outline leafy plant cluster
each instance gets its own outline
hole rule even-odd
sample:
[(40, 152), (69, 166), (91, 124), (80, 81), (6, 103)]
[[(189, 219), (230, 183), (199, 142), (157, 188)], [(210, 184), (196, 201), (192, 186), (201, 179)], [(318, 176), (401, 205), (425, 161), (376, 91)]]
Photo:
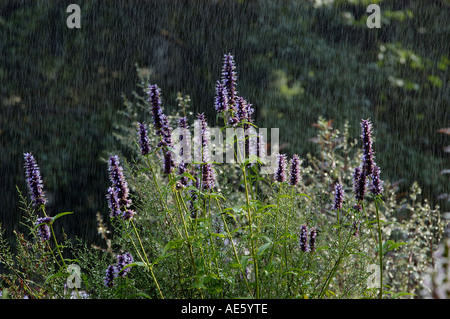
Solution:
[[(105, 160), (105, 175), (109, 173), (111, 186), (105, 193), (110, 208), (108, 224), (101, 213), (97, 216), (99, 236), (104, 240), (103, 245), (90, 247), (81, 239), (74, 244), (64, 236), (59, 241), (53, 231), (60, 218), (71, 213), (66, 212), (50, 217), (45, 212), (45, 200), (35, 203), (43, 191), (41, 177), (33, 184), (28, 180), (32, 202), (21, 196), (24, 221), (29, 230), (28, 234), (15, 233), (20, 244), (17, 254), (12, 254), (7, 241), (0, 241), (0, 263), (4, 268), (0, 281), (3, 298), (393, 298), (417, 296), (422, 287), (423, 274), (433, 262), (433, 255), (442, 237), (445, 224), (437, 207), (433, 209), (418, 199), (419, 187), (414, 184), (409, 200), (397, 201), (397, 188), (386, 181), (378, 193), (358, 197), (355, 168), (360, 167), (365, 147), (359, 148), (359, 139), (350, 139), (348, 122), (342, 132), (332, 127), (332, 122), (321, 118), (316, 122), (318, 157), (307, 154), (293, 170), (294, 163), (284, 154), (277, 154), (277, 170), (274, 176), (260, 173), (261, 160), (254, 161), (249, 157), (234, 163), (219, 164), (201, 157), (201, 161), (188, 163), (185, 170), (170, 161), (171, 142), (170, 127), (191, 116), (188, 96), (177, 95), (177, 113), (165, 116), (155, 95), (158, 91), (144, 78), (141, 87), (147, 91), (145, 95), (136, 93), (136, 102), (125, 100), (125, 114), (130, 125), (117, 129), (117, 136), (129, 157), (114, 155)], [(223, 123), (222, 128), (257, 128), (250, 115), (248, 102), (241, 104), (225, 98), (222, 111), (217, 113), (217, 123)], [(234, 68), (226, 68), (224, 61), (223, 81), (217, 85), (217, 96), (230, 93), (224, 87), (233, 90)], [(241, 140), (237, 137), (229, 142), (233, 145), (249, 141), (250, 135)], [(32, 173), (38, 172), (37, 165), (28, 165)], [(80, 272), (75, 274), (70, 266), (79, 265)], [(151, 122), (151, 113), (154, 125), (142, 126), (142, 121)], [(368, 177), (372, 185), (376, 178)], [(206, 123), (199, 113), (196, 117)], [(206, 138), (200, 145), (207, 146)]]

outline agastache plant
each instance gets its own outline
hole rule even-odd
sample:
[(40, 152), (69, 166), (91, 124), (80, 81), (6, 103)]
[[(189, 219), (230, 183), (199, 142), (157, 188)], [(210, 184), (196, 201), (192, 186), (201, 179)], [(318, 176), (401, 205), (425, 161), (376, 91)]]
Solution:
[(139, 123), (139, 138), (141, 153), (144, 156), (150, 153), (150, 147), (147, 135), (146, 125), (143, 123)]
[(300, 159), (298, 155), (296, 154), (294, 154), (291, 160), (290, 171), (290, 179), (289, 184), (293, 186), (297, 185), (300, 181), (301, 176), (300, 175)]
[(45, 193), (43, 189), (43, 182), (40, 173), (39, 167), (34, 157), (31, 153), (24, 153), (25, 163), (24, 167), (26, 175), (26, 180), (31, 198), (32, 200), (32, 204), (37, 207), (42, 206), (40, 205), (45, 205), (47, 201), (45, 197)]
[(365, 172), (361, 167), (357, 167), (354, 169), (353, 178), (353, 187), (355, 199), (356, 199), (358, 203), (362, 202), (364, 200), (366, 188), (366, 177)]
[(218, 113), (222, 113), (228, 110), (228, 98), (227, 91), (223, 83), (218, 82), (216, 85), (215, 107), (215, 108)]
[(286, 181), (286, 165), (287, 167), (286, 155), (284, 154), (277, 154), (277, 165), (276, 163), (277, 169), (275, 173), (275, 181), (282, 183)]
[(130, 267), (124, 268), (126, 266), (132, 263), (133, 263), (133, 259), (132, 255), (128, 252), (125, 253), (121, 255), (117, 255), (116, 257), (117, 263), (116, 267), (117, 269), (117, 276), (125, 277), (129, 272), (131, 269)]
[(161, 135), (162, 133), (161, 128), (162, 130), (162, 119), (164, 115), (163, 114), (161, 106), (160, 88), (156, 85), (149, 85), (148, 88), (147, 92), (148, 96), (148, 100), (151, 106), (151, 112), (152, 112), (154, 128), (157, 135)]
[(117, 274), (117, 270), (115, 266), (113, 265), (109, 265), (106, 270), (104, 279), (104, 283), (106, 287), (110, 288), (114, 286), (114, 278), (115, 278)]
[(362, 120), (361, 125), (361, 131), (362, 129), (361, 138), (363, 147), (362, 162), (362, 168), (365, 176), (370, 176), (372, 173), (374, 163), (373, 160), (374, 154), (372, 146), (373, 145), (371, 133), (372, 127), (370, 120)]
[(108, 192), (106, 196), (107, 198), (108, 206), (110, 209), (110, 217), (113, 218), (121, 215), (122, 214), (120, 208), (119, 200), (117, 194), (117, 193), (113, 187), (109, 187), (108, 190)]
[[(240, 97), (236, 97), (236, 102), (237, 116), (240, 122), (247, 122), (252, 123), (252, 115), (254, 111), (251, 104), (248, 103), (244, 98)], [(249, 126), (249, 124), (244, 124), (244, 129), (247, 129)]]
[(230, 54), (226, 54), (223, 59), (222, 78), (222, 82), (225, 88), (227, 96), (228, 104), (229, 108), (236, 110), (235, 106), (236, 88), (236, 82), (237, 78), (235, 69), (236, 69), (234, 61), (234, 57)]
[(43, 218), (38, 218), (35, 223), (38, 227), (38, 235), (41, 239), (42, 241), (46, 241), (50, 239), (51, 235), (49, 225), (52, 221), (52, 218), (50, 217), (41, 217)]
[(300, 248), (302, 252), (308, 252), (309, 250), (308, 238), (307, 227), (306, 225), (301, 225), (300, 232), (300, 237), (299, 242)]
[(343, 202), (344, 200), (344, 191), (342, 187), (339, 183), (336, 183), (334, 193), (334, 206), (333, 204), (332, 210), (338, 210), (342, 209)]
[(381, 195), (383, 191), (383, 182), (380, 178), (380, 169), (375, 163), (372, 170), (372, 173), (371, 184), (370, 189), (371, 193), (376, 196), (377, 195)]
[[(131, 204), (131, 199), (129, 199), (129, 192), (128, 185), (123, 174), (123, 168), (120, 166), (119, 157), (116, 155), (109, 157), (109, 166), (108, 168), (112, 185), (108, 190), (107, 198), (109, 206), (111, 211), (110, 216), (115, 217), (122, 215), (123, 219), (127, 220), (131, 219), (134, 215), (134, 211), (130, 210), (129, 207)], [(122, 209), (124, 210), (122, 213)]]

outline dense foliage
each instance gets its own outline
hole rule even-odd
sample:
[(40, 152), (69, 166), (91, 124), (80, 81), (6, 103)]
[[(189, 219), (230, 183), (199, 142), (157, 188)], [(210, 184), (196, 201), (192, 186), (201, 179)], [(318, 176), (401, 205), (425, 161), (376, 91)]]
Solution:
[[(414, 183), (409, 199), (397, 200), (398, 188), (385, 180), (376, 161), (373, 125), (369, 119), (360, 120), (360, 138), (351, 138), (346, 124), (341, 132), (320, 116), (314, 127), (318, 130), (316, 142), (319, 156), (273, 153), (270, 158), (275, 159), (273, 174), (263, 174), (261, 170), (264, 163), (262, 137), (251, 129), (257, 128), (253, 105), (241, 97), (232, 56), (224, 55), (222, 71), (216, 93), (216, 118), (221, 127), (236, 132), (240, 128), (251, 135), (234, 136), (225, 142), (235, 153), (235, 161), (220, 164), (208, 153), (213, 144), (206, 118), (202, 113), (192, 114), (188, 96), (179, 95), (176, 113), (166, 113), (163, 91), (143, 77), (135, 103), (125, 100), (125, 123), (116, 130), (117, 147), (130, 156), (110, 154), (102, 172), (109, 177), (109, 187), (103, 191), (109, 210), (110, 230), (105, 225), (102, 214), (97, 215), (98, 231), (103, 241), (100, 246), (91, 246), (82, 239), (74, 243), (63, 234), (59, 240), (54, 230), (62, 218), (70, 216), (72, 212), (48, 214), (45, 182), (36, 159), (32, 153), (24, 153), (24, 164), (30, 201), (19, 192), (27, 234), (17, 233), (18, 251), (13, 253), (7, 240), (2, 238), (0, 244), (0, 262), (6, 271), (0, 275), (3, 298), (22, 298), (356, 298), (447, 297), (447, 246), (439, 246), (446, 225), (438, 209), (418, 200), (419, 187)], [(176, 142), (189, 140), (192, 135), (194, 161), (177, 161)], [(183, 146), (183, 156), (192, 149)], [(177, 126), (183, 130), (172, 133)]]
[[(173, 107), (178, 90), (191, 95), (193, 112), (203, 111), (211, 123), (214, 119), (213, 102), (216, 71), (223, 52), (234, 52), (240, 74), (238, 91), (246, 92), (246, 97), (257, 103), (256, 116), (261, 127), (285, 127), (281, 137), (287, 154), (314, 152), (312, 125), (320, 115), (332, 121), (339, 128), (348, 120), (351, 135), (358, 134), (357, 122), (362, 118), (371, 118), (377, 125), (378, 159), (385, 176), (393, 181), (400, 181), (401, 194), (406, 194), (411, 183), (417, 181), (432, 204), (448, 205), (444, 194), (448, 192), (448, 177), (441, 173), (449, 156), (442, 151), (449, 137), (436, 131), (448, 126), (448, 80), (449, 50), (448, 1), (378, 1), (382, 10), (382, 29), (368, 29), (365, 24), (367, 1), (164, 1), (116, 1), (106, 4), (100, 1), (77, 1), (81, 8), (82, 29), (66, 28), (66, 3), (59, 1), (26, 1), (6, 0), (0, 2), (0, 96), (0, 156), (1, 196), (12, 200), (2, 201), (0, 212), (9, 237), (19, 224), (20, 211), (15, 204), (19, 200), (15, 186), (23, 187), (22, 153), (32, 151), (41, 160), (49, 195), (48, 209), (55, 211), (72, 210), (78, 212), (63, 221), (68, 232), (96, 241), (95, 214), (106, 209), (102, 193), (108, 181), (102, 172), (106, 152), (114, 147), (113, 123), (120, 121), (116, 112), (122, 108), (122, 94), (130, 97), (137, 81), (135, 64), (165, 91), (168, 108)], [(75, 223), (80, 226), (76, 229), (68, 226)]]

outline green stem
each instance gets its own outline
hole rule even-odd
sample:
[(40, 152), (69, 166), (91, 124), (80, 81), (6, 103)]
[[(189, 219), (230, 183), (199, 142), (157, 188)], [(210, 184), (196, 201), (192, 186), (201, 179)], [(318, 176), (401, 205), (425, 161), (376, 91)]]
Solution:
[(183, 238), (181, 231), (178, 228), (168, 207), (167, 206), (166, 202), (164, 199), (158, 183), (156, 177), (156, 175), (154, 171), (153, 166), (150, 161), (149, 155), (146, 155), (147, 159), (147, 164), (150, 170), (153, 180), (154, 185), (156, 188), (158, 192), (161, 202), (161, 204), (163, 208), (166, 212), (179, 235), (183, 240)]
[(55, 244), (59, 255), (63, 264), (65, 269), (67, 270), (67, 266), (66, 265), (63, 257), (61, 252), (59, 248), (58, 242), (57, 242), (54, 230), (51, 224), (50, 227)]
[[(237, 253), (236, 248), (233, 241), (232, 236), (229, 229), (228, 224), (224, 216), (221, 214), (227, 233), (229, 239), (231, 243), (233, 249), (234, 255), (239, 266), (239, 268), (244, 279), (248, 290), (250, 294), (252, 294), (247, 278), (247, 277), (241, 263)], [(218, 205), (221, 212), (222, 212), (222, 209), (219, 201), (216, 197), (216, 201)]]
[(250, 228), (251, 246), (252, 255), (255, 268), (255, 273), (256, 295), (256, 299), (260, 299), (259, 284), (259, 275), (257, 257), (255, 253), (255, 247), (254, 240), (252, 216), (251, 211), (249, 199), (248, 184), (247, 186), (246, 170), (244, 165), (242, 165), (242, 169), (244, 178), (245, 191), (246, 195), (246, 199), (248, 210), (248, 216)]
[(346, 243), (342, 251), (339, 255), (339, 257), (335, 263), (327, 278), (325, 283), (321, 290), (319, 297), (319, 299), (322, 299), (330, 283), (330, 282), (334, 275), (340, 263), (347, 246), (352, 235), (353, 235), (351, 231), (350, 232), (347, 238)]
[[(55, 233), (53, 227), (52, 223), (49, 225), (51, 230), (52, 236), (54, 240), (56, 248), (63, 264), (65, 269), (67, 270), (67, 266), (66, 265), (58, 244)], [(43, 211), (44, 216), (47, 216), (44, 205), (41, 205), (42, 213)], [(49, 244), (49, 249), (51, 250), (52, 254), (55, 258), (55, 262), (56, 260), (56, 258)], [(59, 263), (57, 262), (59, 267), (60, 267)]]
[[(186, 244), (188, 248), (191, 259), (191, 260), (195, 275), (197, 274), (197, 270), (194, 257), (192, 243), (190, 239), (188, 238), (190, 237), (187, 229), (187, 225), (186, 221), (184, 217), (184, 212), (180, 204), (180, 199), (179, 201), (178, 195), (179, 195), (177, 191), (174, 191), (175, 199), (176, 204), (178, 209), (183, 223), (186, 239)], [(199, 291), (202, 299), (203, 299), (203, 295), (201, 290), (202, 289), (198, 288)], [(186, 208), (185, 204), (184, 207)]]
[[(164, 299), (164, 297), (161, 290), (153, 271), (153, 264), (150, 263), (147, 256), (146, 252), (144, 248), (138, 232), (132, 219), (130, 222), (140, 245), (143, 255), (144, 253), (144, 258), (141, 254), (133, 239), (132, 239), (130, 235), (128, 235), (135, 249), (141, 260), (145, 263), (147, 267), (150, 271), (153, 279), (157, 287), (159, 293), (161, 297), (161, 299)], [(120, 219), (123, 226), (125, 229), (125, 225), (124, 220)]]
[(381, 230), (379, 212), (378, 204), (378, 200), (379, 199), (375, 198), (375, 203), (377, 220), (378, 228), (378, 241), (379, 247), (378, 251), (379, 255), (380, 277), (380, 284), (379, 299), (382, 299), (383, 291), (383, 257), (382, 238), (382, 234)]
[(144, 255), (145, 259), (144, 261), (143, 259), (134, 243), (134, 242), (132, 239), (133, 245), (134, 245), (136, 250), (141, 258), (146, 264), (151, 273), (153, 279), (160, 295), (162, 300), (164, 297), (161, 290), (155, 275), (153, 271), (153, 263), (152, 265), (149, 261), (146, 253), (139, 235), (133, 221), (131, 221), (134, 231), (137, 237)]

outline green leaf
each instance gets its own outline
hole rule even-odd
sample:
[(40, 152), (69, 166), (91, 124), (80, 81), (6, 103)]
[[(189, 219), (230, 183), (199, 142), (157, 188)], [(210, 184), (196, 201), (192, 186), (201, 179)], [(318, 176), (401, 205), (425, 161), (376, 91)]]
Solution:
[(69, 276), (68, 275), (68, 273), (65, 273), (59, 272), (54, 274), (47, 277), (48, 278), (44, 281), (44, 285), (48, 283), (47, 282), (54, 278), (63, 277)]
[(181, 240), (173, 240), (175, 241), (171, 241), (166, 244), (163, 250), (163, 254), (164, 254), (168, 251), (172, 249), (178, 249), (182, 247), (183, 241)]
[(64, 212), (56, 215), (52, 218), (52, 222), (53, 222), (57, 219), (65, 215), (73, 214), (73, 212)]
[(258, 248), (257, 255), (262, 255), (267, 249), (271, 247), (273, 243), (272, 242), (268, 242), (264, 244)]
[(390, 298), (395, 299), (402, 296), (416, 296), (415, 294), (406, 292), (400, 292), (396, 294), (395, 294)]
[(145, 267), (148, 265), (144, 262), (134, 262), (129, 264), (128, 264), (123, 267), (124, 268), (130, 267), (133, 266)]
[[(408, 244), (403, 242), (395, 243), (395, 242), (391, 240), (387, 240), (382, 246), (383, 255), (384, 255), (389, 251), (393, 250), (401, 246), (406, 245)], [(379, 251), (378, 246), (377, 246), (375, 250), (377, 252)]]
[(242, 256), (240, 262), (241, 265), (244, 270), (247, 266), (248, 260), (249, 260), (251, 256)]
[(298, 193), (300, 194), (296, 194), (295, 196), (301, 196), (306, 197), (311, 200), (312, 200), (310, 196), (306, 194), (302, 193)]
[(277, 207), (276, 205), (270, 204), (268, 205), (266, 205), (262, 207), (257, 211), (260, 212), (268, 208), (274, 207), (273, 208)]

